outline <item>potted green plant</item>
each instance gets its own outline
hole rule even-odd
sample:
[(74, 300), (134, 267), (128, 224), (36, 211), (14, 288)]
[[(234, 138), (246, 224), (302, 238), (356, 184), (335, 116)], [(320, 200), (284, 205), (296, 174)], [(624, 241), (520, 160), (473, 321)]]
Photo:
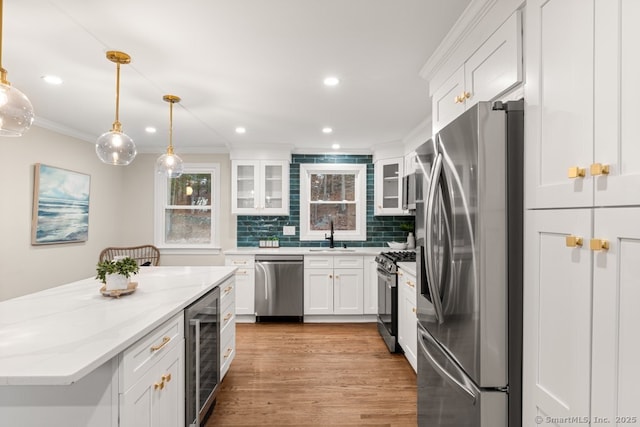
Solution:
[(137, 263), (133, 258), (128, 257), (124, 257), (116, 260), (106, 260), (98, 263), (96, 269), (97, 274), (96, 277), (101, 283), (105, 284), (107, 290), (126, 289), (129, 283), (131, 275), (137, 274), (139, 270), (139, 267)]

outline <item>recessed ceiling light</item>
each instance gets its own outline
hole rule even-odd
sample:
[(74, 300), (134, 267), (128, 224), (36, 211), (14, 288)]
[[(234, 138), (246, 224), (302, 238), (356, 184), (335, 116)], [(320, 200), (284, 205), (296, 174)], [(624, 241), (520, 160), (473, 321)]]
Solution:
[(146, 132), (149, 133), (156, 133), (156, 128), (151, 126), (147, 126), (145, 129)]
[(322, 130), (323, 133), (327, 134), (331, 134), (333, 131), (334, 130), (330, 127), (324, 127)]
[(334, 143), (332, 146), (333, 149), (336, 150), (340, 148), (340, 145), (338, 143)]
[(334, 86), (338, 85), (340, 81), (337, 77), (333, 76), (328, 76), (330, 77), (326, 77), (323, 81), (324, 85), (329, 86)]
[(46, 75), (42, 76), (42, 78), (46, 83), (54, 85), (58, 85), (62, 84), (63, 80), (60, 77), (52, 75)]
[(239, 134), (243, 134), (246, 133), (246, 128), (242, 127), (236, 127), (235, 132)]

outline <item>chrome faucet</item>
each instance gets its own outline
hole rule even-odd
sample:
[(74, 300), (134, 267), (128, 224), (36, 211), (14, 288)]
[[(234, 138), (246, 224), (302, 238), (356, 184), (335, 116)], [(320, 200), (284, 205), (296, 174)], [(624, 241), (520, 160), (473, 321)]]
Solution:
[(330, 219), (330, 236), (327, 236), (326, 232), (325, 235), (325, 240), (329, 240), (329, 248), (333, 248), (335, 247), (334, 242), (334, 224), (333, 219)]

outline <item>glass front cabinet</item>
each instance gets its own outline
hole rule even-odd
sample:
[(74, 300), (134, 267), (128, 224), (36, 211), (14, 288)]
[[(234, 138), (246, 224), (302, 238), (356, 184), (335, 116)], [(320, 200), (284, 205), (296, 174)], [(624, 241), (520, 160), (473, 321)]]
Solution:
[(289, 161), (274, 161), (234, 160), (232, 164), (232, 213), (244, 215), (289, 215)]
[(405, 214), (402, 208), (402, 182), (404, 163), (404, 157), (385, 159), (377, 160), (374, 165), (375, 175), (375, 215), (400, 215)]

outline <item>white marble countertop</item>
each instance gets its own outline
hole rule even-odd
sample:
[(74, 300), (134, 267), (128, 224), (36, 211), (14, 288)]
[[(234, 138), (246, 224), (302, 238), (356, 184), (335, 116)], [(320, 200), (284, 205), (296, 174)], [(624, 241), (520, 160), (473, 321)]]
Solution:
[(328, 247), (288, 247), (270, 248), (248, 247), (239, 247), (223, 251), (225, 255), (266, 255), (270, 254), (277, 255), (302, 255), (306, 256), (313, 255), (344, 255), (367, 256), (375, 256), (381, 252), (392, 251), (389, 247), (346, 247), (348, 248), (337, 247), (332, 249)]
[(103, 296), (99, 291), (101, 284), (93, 277), (28, 295), (0, 302), (0, 385), (68, 385), (77, 381), (124, 350), (233, 274), (235, 267), (144, 267), (131, 280), (139, 283), (136, 292), (117, 299)]
[(416, 276), (416, 270), (417, 272), (416, 266), (416, 262), (399, 262), (397, 263), (398, 267), (411, 274), (415, 276)]

